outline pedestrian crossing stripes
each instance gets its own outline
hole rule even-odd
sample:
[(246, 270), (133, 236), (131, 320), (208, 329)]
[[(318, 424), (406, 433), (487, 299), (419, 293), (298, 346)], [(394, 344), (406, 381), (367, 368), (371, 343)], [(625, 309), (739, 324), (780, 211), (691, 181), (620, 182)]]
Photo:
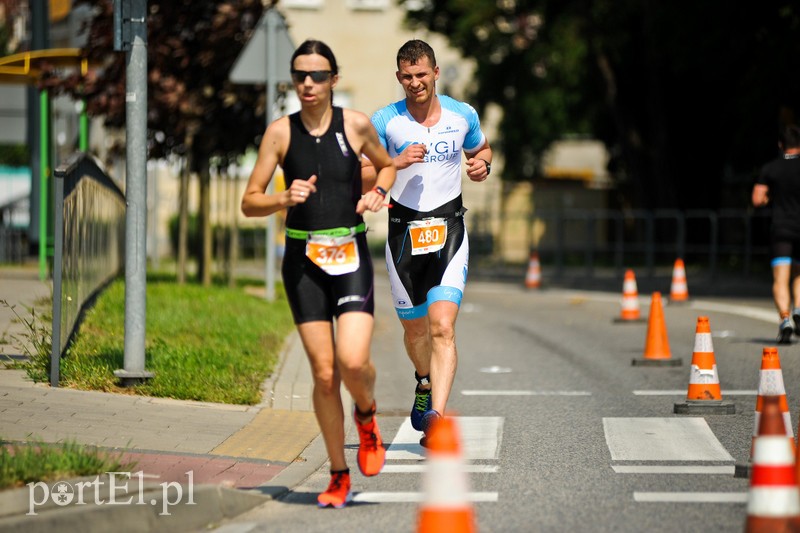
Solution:
[(688, 503), (747, 503), (748, 497), (748, 493), (710, 492), (634, 492), (633, 497), (636, 502)]
[[(679, 418), (657, 418), (651, 417), (629, 418), (609, 418), (602, 419), (605, 438), (612, 460), (611, 469), (618, 474), (661, 475), (709, 475), (732, 476), (735, 470), (734, 459), (722, 445), (703, 417)], [(465, 461), (493, 461), (498, 459), (504, 426), (504, 417), (454, 417), (460, 430)], [(428, 470), (426, 450), (419, 445), (420, 432), (412, 428), (409, 419), (405, 417), (391, 442), (387, 443), (387, 461), (383, 474), (425, 474)], [(731, 492), (663, 492), (633, 491), (632, 496), (636, 503), (741, 503), (747, 501), (747, 493)], [(423, 492), (391, 491), (365, 491), (354, 494), (353, 501), (365, 503), (421, 503), (424, 497)], [(501, 472), (497, 464), (467, 463), (462, 466), (467, 474), (493, 474)], [(471, 503), (499, 501), (499, 492), (468, 492), (467, 499)]]
[[(423, 492), (362, 492), (354, 494), (353, 501), (363, 503), (420, 503), (425, 501)], [(485, 502), (498, 502), (498, 492), (471, 492), (466, 495), (467, 500), (472, 503)]]
[[(644, 396), (685, 396), (687, 393), (687, 389), (682, 389), (678, 390), (634, 390), (633, 395)], [(756, 390), (722, 390), (723, 396), (756, 396), (759, 392)]]
[(585, 391), (548, 391), (526, 390), (464, 390), (460, 392), (466, 396), (592, 396), (591, 392)]
[[(408, 464), (392, 465), (385, 465), (381, 473), (425, 473), (428, 469), (427, 465), (424, 462), (423, 464), (407, 465)], [(472, 464), (463, 466), (463, 471), (469, 473), (496, 473), (499, 471), (499, 467), (495, 465)]]
[(734, 464), (734, 459), (720, 443), (703, 418), (693, 417), (691, 418), (603, 418), (603, 425), (607, 444), (613, 461), (678, 461), (682, 462), (703, 461), (713, 461)]
[(612, 465), (612, 469), (617, 473), (644, 474), (695, 474), (712, 475), (716, 474), (723, 475), (734, 475), (735, 471), (735, 465), (725, 466), (680, 465), (676, 466), (668, 465)]
[[(461, 432), (465, 460), (498, 459), (499, 451), (503, 428), (504, 417), (454, 417)], [(387, 461), (402, 460), (417, 460), (421, 461), (425, 459), (425, 450), (419, 443), (422, 434), (411, 426), (410, 419), (406, 418), (403, 422), (396, 435), (388, 447), (386, 455)]]

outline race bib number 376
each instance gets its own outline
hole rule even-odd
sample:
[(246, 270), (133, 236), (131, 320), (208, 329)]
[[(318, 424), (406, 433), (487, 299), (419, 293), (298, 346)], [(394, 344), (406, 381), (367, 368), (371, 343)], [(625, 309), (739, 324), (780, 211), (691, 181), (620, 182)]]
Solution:
[(356, 271), (360, 264), (356, 241), (354, 236), (339, 237), (311, 236), (306, 245), (306, 256), (329, 275), (341, 275)]
[(412, 251), (412, 255), (420, 255), (435, 252), (443, 248), (445, 244), (447, 235), (447, 226), (445, 218), (431, 218), (409, 222), (409, 231), (411, 239)]

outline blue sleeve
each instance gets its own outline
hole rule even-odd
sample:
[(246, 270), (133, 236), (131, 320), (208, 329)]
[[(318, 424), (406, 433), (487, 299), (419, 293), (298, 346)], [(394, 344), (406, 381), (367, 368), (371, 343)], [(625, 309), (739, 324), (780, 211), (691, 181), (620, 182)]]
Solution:
[(481, 147), (485, 141), (485, 135), (481, 130), (480, 121), (477, 113), (473, 107), (467, 103), (458, 101), (449, 97), (441, 96), (442, 104), (462, 116), (467, 123), (468, 130), (464, 140), (463, 147), (465, 151), (470, 152), (474, 151)]
[(382, 145), (388, 150), (388, 145), (386, 137), (386, 125), (388, 121), (387, 115), (386, 108), (383, 108), (374, 113), (371, 118), (371, 121), (376, 130), (378, 134), (379, 139)]
[(469, 104), (463, 104), (467, 109), (467, 113), (464, 115), (467, 121), (469, 129), (464, 142), (464, 149), (467, 151), (472, 151), (481, 147), (485, 141), (485, 137), (482, 131), (481, 132), (480, 121), (477, 112)]

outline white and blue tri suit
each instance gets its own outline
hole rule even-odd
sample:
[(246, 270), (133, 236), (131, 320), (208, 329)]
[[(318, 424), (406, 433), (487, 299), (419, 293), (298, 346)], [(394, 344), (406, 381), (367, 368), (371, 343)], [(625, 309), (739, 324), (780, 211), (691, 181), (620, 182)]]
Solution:
[[(397, 171), (397, 177), (391, 191), (386, 258), (395, 308), (400, 319), (412, 319), (426, 316), (428, 305), (437, 301), (450, 301), (460, 305), (467, 278), (469, 247), (463, 216), (466, 210), (462, 204), (462, 152), (472, 153), (480, 149), (486, 141), (477, 113), (470, 105), (440, 94), (441, 116), (436, 125), (429, 127), (419, 124), (408, 111), (404, 99), (389, 105), (377, 111), (372, 117), (372, 121), (384, 146), (393, 158), (412, 144), (423, 143), (428, 150), (423, 161)], [(412, 255), (412, 235), (409, 228), (417, 222), (443, 219), (442, 230), (446, 225), (446, 237), (443, 247), (430, 252), (415, 250)]]

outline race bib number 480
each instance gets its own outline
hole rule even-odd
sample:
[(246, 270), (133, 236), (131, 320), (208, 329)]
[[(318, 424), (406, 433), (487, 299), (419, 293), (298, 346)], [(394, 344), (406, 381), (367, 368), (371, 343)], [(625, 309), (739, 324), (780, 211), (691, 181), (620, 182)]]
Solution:
[(431, 218), (409, 222), (409, 230), (411, 239), (412, 251), (412, 255), (420, 255), (435, 252), (443, 248), (445, 244), (447, 235), (447, 226), (445, 218)]
[(354, 236), (337, 237), (319, 236), (310, 236), (306, 246), (306, 256), (329, 275), (341, 275), (356, 271), (360, 264), (357, 244)]

